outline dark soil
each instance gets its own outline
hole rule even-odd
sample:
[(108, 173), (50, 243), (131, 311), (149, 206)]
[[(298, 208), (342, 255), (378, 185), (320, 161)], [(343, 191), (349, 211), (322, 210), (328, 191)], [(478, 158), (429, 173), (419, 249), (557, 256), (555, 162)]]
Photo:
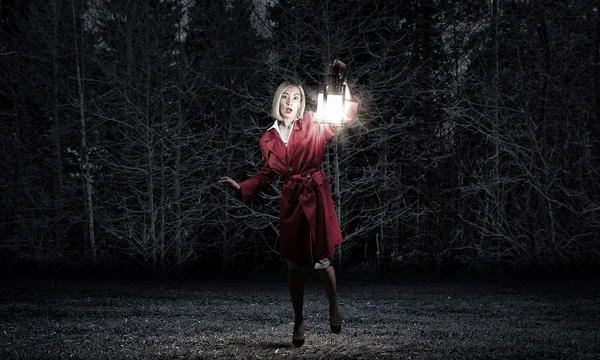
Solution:
[(45, 282), (0, 282), (0, 359), (353, 359), (600, 359), (600, 282), (590, 281), (535, 284), (473, 281), (380, 281), (371, 283), (340, 281), (338, 285), (343, 321), (342, 334), (332, 334), (329, 329), (326, 298), (320, 284), (313, 280), (307, 282), (305, 309), (307, 328), (305, 345), (298, 349), (291, 345), (293, 317), (285, 280), (266, 281), (205, 281), (169, 283)]

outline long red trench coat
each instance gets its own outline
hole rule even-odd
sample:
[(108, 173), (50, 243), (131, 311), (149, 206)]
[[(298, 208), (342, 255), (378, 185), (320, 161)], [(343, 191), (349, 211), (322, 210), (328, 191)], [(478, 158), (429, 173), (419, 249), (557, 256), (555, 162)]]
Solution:
[[(322, 167), (322, 163), (327, 141), (335, 135), (335, 127), (314, 122), (315, 113), (306, 111), (303, 118), (295, 121), (291, 135), (286, 146), (275, 128), (268, 129), (260, 139), (260, 144), (262, 165), (259, 171), (247, 180), (240, 183), (242, 200), (246, 200), (259, 192), (272, 181), (275, 175), (279, 175), (283, 181), (280, 203), (280, 258), (299, 263), (306, 262), (315, 262), (326, 257), (331, 258), (334, 254), (336, 245), (342, 243), (342, 236), (328, 181)], [(353, 102), (347, 102), (344, 123), (350, 122), (356, 115), (360, 99), (354, 97)]]

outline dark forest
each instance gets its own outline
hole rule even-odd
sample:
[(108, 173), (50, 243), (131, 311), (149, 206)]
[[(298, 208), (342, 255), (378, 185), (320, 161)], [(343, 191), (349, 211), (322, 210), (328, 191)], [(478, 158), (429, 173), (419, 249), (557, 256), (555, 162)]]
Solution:
[(309, 107), (314, 107), (315, 90), (328, 62), (337, 57), (348, 65), (348, 81), (361, 102), (358, 118), (340, 131), (328, 147), (325, 163), (345, 243), (337, 249), (335, 263), (339, 268), (363, 268), (382, 272), (408, 268), (520, 271), (526, 269), (588, 270), (600, 263), (600, 187), (598, 170), (600, 162), (600, 1), (468, 0), (377, 1), (353, 0), (208, 1), (142, 0), (4, 0), (0, 2), (0, 164), (0, 259), (6, 268), (26, 267), (64, 269), (123, 267), (161, 273), (190, 270), (263, 271), (279, 265), (278, 238), (280, 181), (275, 181), (260, 197), (243, 202), (216, 180), (224, 175), (247, 180), (260, 166), (259, 137), (272, 123), (270, 112), (273, 91), (282, 80), (300, 80), (308, 91)]

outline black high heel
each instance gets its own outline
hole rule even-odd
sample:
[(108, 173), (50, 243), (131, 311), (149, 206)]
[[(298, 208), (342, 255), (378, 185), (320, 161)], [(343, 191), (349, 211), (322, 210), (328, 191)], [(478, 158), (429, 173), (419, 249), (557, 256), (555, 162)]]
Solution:
[[(300, 347), (304, 344), (305, 338), (305, 324), (303, 319), (298, 325), (294, 324), (294, 326), (292, 342), (295, 347)], [(302, 326), (302, 332), (299, 331)], [(300, 337), (299, 335), (301, 335), (301, 339)]]
[(301, 347), (304, 343), (304, 339), (293, 339), (292, 342), (295, 347)]
[[(330, 323), (330, 328), (333, 333), (338, 334), (341, 332), (341, 318), (339, 314), (339, 309), (336, 308), (332, 308), (330, 305), (329, 313), (330, 319), (329, 317)], [(335, 325), (330, 322), (332, 322), (332, 318), (334, 318), (333, 313), (334, 313), (334, 309), (335, 309), (335, 313), (337, 313), (337, 318), (340, 319), (340, 323), (339, 325)]]

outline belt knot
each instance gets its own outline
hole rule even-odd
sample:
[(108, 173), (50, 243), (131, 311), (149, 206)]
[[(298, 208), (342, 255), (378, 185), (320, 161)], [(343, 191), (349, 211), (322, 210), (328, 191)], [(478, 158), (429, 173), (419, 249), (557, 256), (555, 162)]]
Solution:
[(283, 179), (285, 184), (283, 185), (293, 188), (297, 187), (299, 185), (303, 185), (304, 189), (312, 191), (316, 182), (316, 185), (321, 185), (325, 176), (324, 172), (320, 169), (313, 168), (308, 170), (301, 173), (292, 175)]

